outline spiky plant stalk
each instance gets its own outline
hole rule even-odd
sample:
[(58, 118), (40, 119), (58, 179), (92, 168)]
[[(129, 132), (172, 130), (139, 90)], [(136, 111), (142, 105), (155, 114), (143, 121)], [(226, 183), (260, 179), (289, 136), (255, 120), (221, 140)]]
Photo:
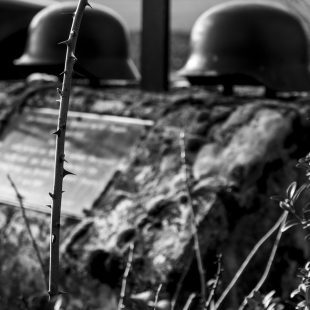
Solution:
[(70, 173), (64, 169), (65, 154), (64, 150), (67, 118), (72, 79), (73, 67), (77, 59), (75, 56), (75, 49), (79, 30), (85, 7), (89, 5), (87, 0), (79, 0), (77, 8), (73, 16), (72, 26), (70, 31), (69, 38), (65, 41), (60, 43), (65, 44), (67, 48), (63, 76), (62, 90), (57, 89), (59, 94), (59, 100), (60, 105), (59, 110), (58, 126), (55, 132), (56, 138), (55, 164), (54, 169), (54, 178), (53, 193), (50, 193), (52, 200), (51, 225), (50, 230), (50, 253), (49, 276), (49, 294), (50, 298), (59, 294), (58, 285), (59, 287), (59, 247), (60, 225), (61, 205), (63, 189), (63, 177)]

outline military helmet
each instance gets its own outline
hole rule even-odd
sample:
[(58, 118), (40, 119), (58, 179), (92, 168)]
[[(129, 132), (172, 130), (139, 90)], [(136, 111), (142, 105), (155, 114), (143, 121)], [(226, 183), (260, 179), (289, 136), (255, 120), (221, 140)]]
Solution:
[[(92, 9), (86, 9), (82, 21), (76, 48), (76, 56), (78, 60), (77, 64), (80, 71), (90, 77), (101, 79), (134, 80), (139, 79), (139, 74), (133, 62), (129, 57), (129, 42), (127, 29), (120, 17), (113, 11), (105, 6), (99, 5), (94, 5)], [(64, 63), (66, 50), (66, 46), (58, 44), (68, 38), (72, 22), (72, 15), (76, 8), (76, 2), (63, 2), (48, 7), (39, 12), (33, 19), (29, 27), (27, 44), (24, 54), (14, 62), (19, 65), (39, 67), (41, 71), (57, 74)]]
[(24, 50), (27, 38), (27, 30), (33, 16), (42, 9), (55, 2), (48, 0), (1, 0), (0, 3), (0, 78), (5, 79), (14, 78), (16, 79), (24, 76), (22, 71), (14, 66), (13, 62), (15, 58), (20, 56)]
[(261, 84), (274, 91), (299, 91), (310, 90), (310, 76), (308, 68), (308, 40), (301, 21), (285, 7), (277, 3), (260, 1), (231, 1), (214, 7), (204, 12), (197, 20), (192, 28), (190, 41), (191, 53), (185, 65), (178, 73), (186, 77), (194, 84), (222, 83), (222, 79), (237, 84)]

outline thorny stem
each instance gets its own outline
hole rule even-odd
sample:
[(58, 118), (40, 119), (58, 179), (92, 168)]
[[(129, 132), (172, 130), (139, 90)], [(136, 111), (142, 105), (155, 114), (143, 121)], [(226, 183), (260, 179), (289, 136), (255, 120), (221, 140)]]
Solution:
[(161, 285), (160, 283), (156, 292), (154, 303), (154, 310), (156, 310), (157, 306), (158, 298), (159, 298), (159, 294), (161, 290), (162, 286), (162, 282)]
[(191, 225), (192, 233), (194, 240), (194, 247), (199, 274), (200, 279), (201, 297), (204, 303), (206, 300), (206, 293), (205, 274), (204, 265), (203, 267), (201, 252), (199, 242), (197, 225), (194, 210), (193, 203), (190, 190), (189, 177), (187, 167), (187, 160), (185, 142), (185, 135), (184, 131), (180, 131), (180, 147), (181, 151), (180, 153), (182, 166), (184, 170), (184, 178), (188, 203), (190, 207), (191, 217)]
[(50, 298), (59, 294), (58, 288), (59, 284), (59, 249), (60, 227), (61, 204), (63, 189), (63, 177), (67, 174), (63, 167), (64, 159), (65, 155), (64, 151), (66, 127), (71, 87), (73, 68), (74, 64), (77, 60), (74, 54), (79, 30), (85, 7), (88, 5), (87, 0), (79, 0), (77, 8), (74, 14), (72, 25), (68, 40), (64, 41), (67, 46), (63, 81), (61, 91), (58, 90), (60, 97), (60, 102), (58, 124), (57, 130), (54, 134), (56, 135), (56, 146), (55, 157), (54, 178), (53, 193), (50, 195), (52, 199), (52, 208), (50, 234), (50, 253), (49, 276), (49, 294)]
[(216, 303), (214, 309), (218, 309), (221, 304), (235, 284), (240, 277), (244, 270), (247, 266), (253, 257), (259, 249), (269, 238), (278, 228), (285, 220), (287, 216), (287, 211), (284, 211), (283, 213), (278, 220), (274, 225), (255, 245), (233, 278)]
[(247, 298), (251, 298), (255, 292), (259, 291), (262, 286), (266, 280), (271, 268), (271, 266), (273, 262), (283, 233), (283, 228), (285, 224), (288, 215), (288, 211), (285, 211), (284, 218), (283, 216), (282, 223), (279, 229), (270, 254), (265, 270), (261, 278), (254, 288), (252, 290), (249, 295), (245, 298), (243, 302), (239, 308), (239, 310), (243, 310), (247, 303)]
[(120, 295), (120, 299), (118, 305), (118, 310), (122, 310), (124, 308), (124, 304), (123, 304), (126, 292), (127, 279), (130, 271), (133, 259), (134, 243), (131, 243), (130, 246), (128, 258), (125, 271), (123, 276), (121, 290)]
[(208, 298), (204, 307), (204, 310), (208, 310), (209, 309), (217, 288), (223, 270), (222, 267), (222, 255), (218, 255), (217, 268), (216, 276), (213, 284), (210, 291)]
[(24, 220), (29, 236), (31, 240), (32, 244), (34, 250), (40, 266), (42, 275), (44, 280), (44, 283), (47, 290), (48, 287), (48, 281), (45, 272), (43, 260), (41, 256), (39, 248), (33, 235), (31, 229), (29, 220), (26, 214), (26, 213), (23, 202), (23, 198), (21, 194), (19, 192), (14, 182), (10, 176), (11, 175), (7, 175), (7, 177), (11, 185), (14, 190), (20, 206), (22, 212), (22, 216)]

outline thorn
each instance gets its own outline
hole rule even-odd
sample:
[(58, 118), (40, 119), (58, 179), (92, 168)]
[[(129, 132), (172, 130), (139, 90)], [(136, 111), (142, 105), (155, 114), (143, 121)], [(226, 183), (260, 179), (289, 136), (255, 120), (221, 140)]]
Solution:
[(58, 136), (59, 137), (61, 133), (61, 129), (57, 129), (56, 131), (51, 134), (53, 134)]
[(59, 88), (57, 88), (57, 93), (60, 94), (58, 95), (62, 97), (63, 95), (62, 90)]
[(62, 191), (62, 193), (65, 193), (65, 191)]
[(89, 6), (88, 7), (92, 8), (92, 7), (88, 1), (85, 6), (85, 7)]
[(68, 175), (75, 175), (75, 174), (71, 172), (64, 169), (63, 170), (63, 178)]
[(76, 35), (76, 31), (74, 30), (72, 30), (70, 34), (71, 34), (72, 37), (75, 37)]
[(67, 40), (59, 42), (56, 44), (61, 45), (66, 45), (66, 46), (70, 45), (70, 40)]
[(71, 56), (71, 58), (75, 63), (77, 60), (76, 56), (72, 53)]
[(67, 160), (65, 158), (65, 154), (61, 154), (63, 155), (60, 155), (59, 159), (60, 163), (67, 162)]
[(61, 103), (61, 99), (56, 99), (56, 102)]
[(52, 206), (50, 205), (45, 205), (47, 206), (45, 207), (52, 208)]
[(53, 195), (50, 191), (49, 194), (49, 195), (53, 200), (55, 198), (54, 193)]
[(64, 71), (62, 71), (59, 75), (59, 76), (63, 75), (67, 73), (65, 69)]

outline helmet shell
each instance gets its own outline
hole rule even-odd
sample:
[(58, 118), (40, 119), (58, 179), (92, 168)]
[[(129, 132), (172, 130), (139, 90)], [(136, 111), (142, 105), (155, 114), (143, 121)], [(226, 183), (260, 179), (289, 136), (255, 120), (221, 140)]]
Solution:
[(278, 91), (299, 91), (310, 90), (310, 76), (308, 68), (308, 38), (300, 20), (285, 7), (277, 3), (260, 1), (255, 2), (243, 1), (233, 1), (218, 5), (204, 12), (197, 20), (192, 28), (190, 41), (191, 53), (184, 67), (178, 72), (191, 81), (198, 84), (221, 83), (221, 79), (230, 80), (236, 84), (261, 84)]
[(21, 70), (15, 67), (13, 63), (14, 59), (22, 54), (24, 50), (27, 38), (27, 29), (34, 15), (47, 6), (55, 2), (46, 0), (45, 0), (1, 0), (0, 3), (0, 79), (19, 78), (24, 75)]
[[(82, 70), (99, 79), (114, 79), (127, 80), (139, 78), (139, 74), (135, 66), (129, 56), (129, 42), (127, 29), (119, 15), (107, 7), (101, 5), (97, 5), (90, 9), (86, 9), (81, 23), (80, 30), (75, 53), (78, 59), (77, 63)], [(27, 65), (39, 67), (49, 72), (64, 64), (66, 50), (66, 46), (58, 43), (66, 40), (68, 38), (72, 22), (72, 15), (76, 8), (76, 2), (63, 2), (48, 7), (39, 12), (33, 19), (29, 28), (27, 45), (24, 54), (14, 62), (19, 65)], [(59, 71), (53, 73), (59, 73)]]

